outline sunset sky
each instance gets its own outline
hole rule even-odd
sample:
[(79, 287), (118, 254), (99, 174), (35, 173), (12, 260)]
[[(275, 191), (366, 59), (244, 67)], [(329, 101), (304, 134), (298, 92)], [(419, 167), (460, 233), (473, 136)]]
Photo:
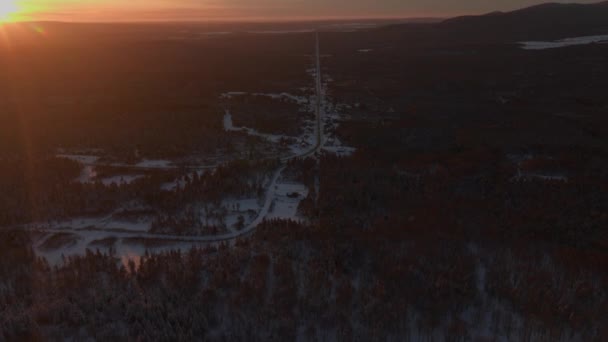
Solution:
[[(432, 0), (0, 0), (0, 21), (41, 20), (74, 21), (129, 21), (162, 20), (235, 20), (244, 19), (261, 20), (330, 18), (351, 17), (404, 17), (449, 16), (467, 13), (480, 13), (498, 10), (508, 10), (544, 2), (532, 0), (462, 0), (458, 1)], [(596, 1), (574, 1), (581, 3), (591, 3)]]

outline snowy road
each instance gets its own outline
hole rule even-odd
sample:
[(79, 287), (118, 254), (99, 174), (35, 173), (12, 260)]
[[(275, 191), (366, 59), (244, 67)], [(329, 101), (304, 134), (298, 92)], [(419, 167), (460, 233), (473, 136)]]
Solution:
[[(276, 197), (275, 193), (277, 187), (277, 183), (286, 167), (284, 164), (276, 171), (272, 177), (265, 195), (264, 203), (256, 218), (242, 230), (226, 234), (209, 236), (188, 236), (157, 234), (147, 233), (143, 232), (113, 231), (106, 230), (109, 237), (121, 238), (126, 239), (130, 238), (153, 239), (180, 242), (191, 242), (210, 243), (215, 242), (230, 241), (249, 234), (254, 231), (256, 227), (264, 221), (268, 215), (273, 202)], [(315, 61), (316, 77), (315, 83), (316, 93), (315, 115), (316, 117), (316, 144), (308, 151), (281, 159), (282, 164), (294, 159), (313, 156), (320, 151), (323, 145), (323, 132), (322, 128), (323, 114), (323, 105), (324, 97), (322, 89), (322, 79), (320, 57), (320, 42), (318, 33), (316, 33)], [(115, 164), (114, 166), (137, 170), (145, 170), (174, 169), (178, 166), (162, 165), (129, 165)], [(58, 229), (41, 229), (44, 231), (56, 233), (75, 233), (80, 235), (89, 232), (97, 232), (104, 231), (104, 229), (92, 229), (60, 228)], [(202, 170), (215, 169), (220, 165), (193, 166), (188, 169)], [(95, 161), (91, 161), (89, 164), (82, 162), (86, 165), (95, 166)]]
[(316, 145), (310, 150), (301, 154), (288, 157), (282, 159), (283, 162), (299, 158), (306, 158), (314, 155), (321, 150), (323, 143), (323, 131), (322, 127), (323, 117), (323, 104), (324, 98), (322, 88), (322, 78), (320, 56), (320, 43), (319, 34), (316, 32), (315, 49), (315, 61), (316, 77), (315, 82), (316, 102), (315, 106), (316, 126)]
[[(210, 236), (187, 236), (145, 233), (139, 232), (109, 231), (107, 235), (118, 238), (131, 238), (156, 239), (179, 242), (217, 242), (233, 240), (251, 233), (266, 217), (274, 200), (275, 188), (278, 180), (285, 167), (285, 165), (278, 170), (274, 174), (269, 187), (265, 195), (265, 199), (264, 204), (256, 219), (247, 226), (241, 230), (236, 232), (227, 234)], [(103, 229), (69, 229), (63, 228), (61, 229), (49, 229), (44, 231), (56, 233), (77, 233), (96, 232), (103, 231)]]
[[(279, 159), (284, 163), (294, 159), (302, 158), (306, 158), (314, 155), (322, 149), (323, 143), (323, 131), (322, 127), (323, 117), (323, 108), (324, 96), (322, 88), (322, 82), (320, 44), (319, 34), (316, 32), (315, 47), (315, 89), (316, 95), (315, 112), (316, 122), (315, 127), (316, 143), (310, 150)], [(144, 162), (133, 165), (117, 163), (109, 164), (105, 164), (97, 162), (97, 158), (88, 159), (84, 158), (79, 160), (76, 158), (82, 165), (91, 167), (98, 166), (109, 166), (134, 171), (167, 170), (185, 169), (190, 170), (213, 170), (225, 164), (221, 163), (210, 165), (197, 165), (185, 166), (171, 165), (169, 161), (161, 162)]]

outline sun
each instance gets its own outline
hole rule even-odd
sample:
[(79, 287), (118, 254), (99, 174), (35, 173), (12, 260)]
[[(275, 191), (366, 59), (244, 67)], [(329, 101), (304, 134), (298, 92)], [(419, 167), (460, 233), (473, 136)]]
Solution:
[(19, 6), (17, 5), (16, 0), (0, 0), (0, 23), (4, 22), (8, 22), (13, 20), (15, 15), (17, 14), (19, 10)]

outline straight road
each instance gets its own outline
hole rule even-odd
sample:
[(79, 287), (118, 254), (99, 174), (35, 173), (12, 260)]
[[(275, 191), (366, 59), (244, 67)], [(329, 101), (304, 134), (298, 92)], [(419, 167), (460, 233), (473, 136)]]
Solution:
[[(306, 158), (314, 155), (321, 150), (323, 143), (323, 105), (324, 99), (322, 87), (322, 81), (320, 49), (320, 41), (318, 31), (315, 35), (315, 71), (316, 69), (315, 85), (316, 101), (315, 108), (316, 126), (315, 124), (316, 136), (316, 143), (311, 149), (305, 152), (282, 158), (280, 161), (284, 163), (291, 160), (301, 158)], [(210, 170), (215, 169), (222, 165), (223, 163), (211, 165), (174, 166), (148, 166), (143, 166), (120, 164), (99, 164), (94, 162), (92, 163), (82, 163), (86, 166), (108, 166), (135, 171), (139, 170), (143, 171), (158, 170), (175, 170), (179, 169), (194, 170)]]

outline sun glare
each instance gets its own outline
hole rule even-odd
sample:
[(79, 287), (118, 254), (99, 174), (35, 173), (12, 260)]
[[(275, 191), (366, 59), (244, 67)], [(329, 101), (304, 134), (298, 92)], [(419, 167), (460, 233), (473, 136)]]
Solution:
[(0, 0), (0, 23), (5, 22), (13, 21), (14, 20), (16, 15), (19, 11), (19, 7), (16, 3), (16, 0)]

